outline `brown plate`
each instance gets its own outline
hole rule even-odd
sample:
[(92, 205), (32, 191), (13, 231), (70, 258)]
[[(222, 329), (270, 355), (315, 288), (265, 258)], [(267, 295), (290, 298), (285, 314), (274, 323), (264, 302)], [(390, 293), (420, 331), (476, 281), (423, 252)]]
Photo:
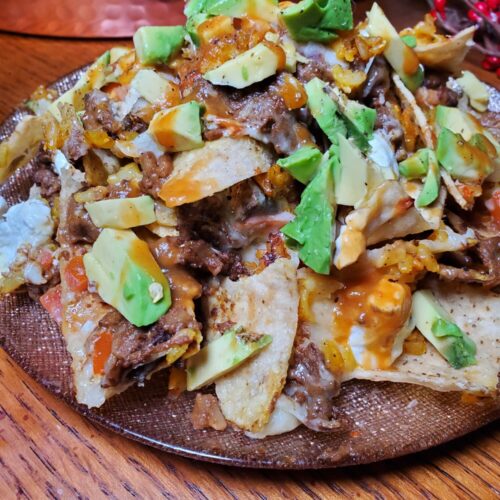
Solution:
[[(184, 394), (176, 400), (167, 399), (167, 376), (165, 372), (156, 375), (142, 388), (135, 387), (109, 400), (102, 408), (89, 410), (75, 402), (71, 387), (70, 361), (59, 330), (39, 304), (21, 293), (10, 295), (0, 300), (0, 345), (27, 373), (53, 393), (63, 399), (79, 413), (113, 431), (156, 448), (189, 457), (219, 463), (249, 467), (289, 469), (322, 468), (366, 463), (392, 458), (432, 447), (468, 433), (500, 417), (500, 403), (487, 399), (477, 404), (465, 404), (458, 393), (441, 393), (411, 385), (355, 381), (345, 384), (337, 403), (346, 416), (348, 421), (344, 431), (332, 433), (316, 433), (302, 427), (288, 434), (260, 440), (251, 440), (239, 432), (228, 430), (224, 432), (193, 430), (190, 420), (193, 398), (193, 394)], [(0, 188), (0, 194), (11, 204), (27, 198), (34, 168), (31, 164), (17, 172)], [(8, 136), (25, 112), (18, 108), (0, 127), (0, 141)], [(61, 92), (71, 87), (81, 73), (80, 69), (60, 80), (52, 86)]]

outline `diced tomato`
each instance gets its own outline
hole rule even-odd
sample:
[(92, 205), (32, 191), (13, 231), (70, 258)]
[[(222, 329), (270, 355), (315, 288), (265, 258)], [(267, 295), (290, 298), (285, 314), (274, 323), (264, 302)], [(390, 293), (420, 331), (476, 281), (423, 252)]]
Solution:
[(45, 294), (40, 297), (40, 302), (42, 306), (46, 309), (52, 319), (59, 325), (62, 323), (62, 312), (61, 289), (61, 285), (56, 285), (56, 286), (48, 290)]
[(43, 248), (40, 252), (37, 259), (40, 265), (44, 271), (46, 271), (50, 269), (52, 265), (53, 261), (53, 252), (47, 248)]
[(93, 368), (94, 374), (103, 374), (104, 372), (105, 365), (111, 353), (112, 349), (112, 335), (109, 331), (104, 331), (98, 338), (94, 344), (93, 361)]
[(496, 224), (500, 225), (500, 190), (496, 190), (486, 204), (486, 205), (494, 220)]
[(74, 292), (82, 292), (87, 290), (88, 284), (88, 279), (86, 275), (82, 256), (75, 256), (68, 262), (65, 268), (64, 273), (66, 282), (70, 290)]

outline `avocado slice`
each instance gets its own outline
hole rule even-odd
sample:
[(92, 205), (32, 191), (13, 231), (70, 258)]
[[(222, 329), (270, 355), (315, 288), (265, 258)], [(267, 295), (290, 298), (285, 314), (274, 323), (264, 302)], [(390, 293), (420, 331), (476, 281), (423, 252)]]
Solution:
[(130, 85), (145, 99), (152, 104), (158, 103), (165, 100), (168, 93), (172, 90), (172, 86), (169, 81), (159, 75), (158, 73), (151, 69), (140, 69), (132, 80)]
[(197, 148), (203, 146), (203, 140), (201, 134), (201, 126), (200, 117), (201, 105), (194, 101), (186, 103), (164, 110), (158, 112), (153, 116), (148, 129), (149, 133), (169, 152), (176, 152), (185, 151)]
[(476, 346), (472, 339), (455, 324), (449, 314), (444, 310), (430, 290), (419, 290), (413, 294), (412, 309), (412, 314), (417, 328), (448, 362), (453, 368), (460, 369), (471, 365), (476, 364)]
[(239, 89), (245, 88), (253, 84), (261, 81), (275, 74), (280, 66), (280, 59), (277, 53), (264, 43), (260, 43), (248, 50), (218, 67), (205, 73), (203, 77), (215, 85), (221, 85), (228, 86)]
[(435, 112), (436, 133), (439, 134), (442, 129), (446, 128), (457, 134), (460, 134), (465, 140), (469, 140), (476, 133), (481, 133), (483, 130), (482, 126), (470, 115), (457, 108), (438, 105)]
[(350, 0), (302, 0), (300, 3), (286, 7), (281, 13), (281, 17), (285, 24), (292, 38), (300, 42), (306, 42), (311, 41), (323, 43), (331, 41), (337, 37), (335, 30), (348, 30), (353, 28), (353, 14)]
[(149, 65), (167, 63), (171, 57), (177, 53), (183, 45), (186, 32), (184, 26), (143, 26), (136, 31), (133, 38), (135, 50), (139, 59), (142, 64)]
[(364, 152), (369, 149), (369, 142), (372, 138), (377, 116), (376, 110), (368, 107), (356, 101), (347, 99), (347, 102), (345, 108), (340, 110), (346, 119), (346, 123), (348, 134), (353, 137), (359, 148)]
[(171, 298), (169, 284), (151, 253), (147, 244), (138, 238), (133, 231), (105, 228), (101, 233), (90, 251), (83, 258), (86, 273), (90, 281), (94, 282), (101, 299), (115, 308), (131, 323), (138, 327), (150, 325), (159, 319), (169, 308), (171, 304)]
[(450, 174), (452, 177), (461, 181), (480, 181), (493, 172), (494, 168), (492, 162), (487, 153), (467, 141), (459, 134), (455, 134), (451, 130), (444, 128), (439, 135), (436, 154), (439, 162)]
[(369, 168), (367, 160), (363, 157), (359, 149), (349, 140), (339, 134), (338, 137), (338, 149), (339, 161), (334, 171), (335, 189), (335, 195), (336, 201), (339, 205), (354, 206), (366, 195), (368, 182), (368, 172)]
[(345, 136), (347, 133), (347, 128), (338, 112), (338, 107), (330, 95), (325, 91), (326, 83), (316, 77), (309, 81), (305, 86), (306, 93), (308, 99), (307, 106), (320, 127), (334, 145), (337, 143), (338, 134)]
[(156, 217), (154, 209), (154, 200), (149, 196), (142, 196), (134, 198), (106, 199), (85, 204), (85, 207), (93, 223), (98, 227), (103, 228), (126, 229), (149, 224), (156, 221)]
[(318, 172), (304, 190), (301, 196), (301, 200), (295, 211), (295, 219), (282, 228), (281, 232), (293, 241), (288, 242), (289, 246), (295, 246), (299, 248), (299, 257), (303, 263), (318, 273), (328, 275), (330, 272), (335, 228), (334, 223), (336, 208), (334, 193), (334, 182), (333, 171), (338, 161), (337, 157), (333, 152), (329, 158), (324, 158)]
[(438, 198), (440, 186), (440, 174), (439, 165), (434, 151), (428, 149), (428, 163), (427, 172), (421, 192), (416, 201), (416, 207), (421, 208), (430, 205)]
[(314, 176), (317, 172), (323, 156), (317, 147), (310, 146), (306, 146), (296, 151), (286, 158), (280, 159), (277, 162), (278, 165), (289, 172), (293, 177), (303, 184), (307, 184)]
[(208, 385), (220, 377), (235, 369), (245, 361), (259, 352), (272, 342), (272, 337), (268, 335), (248, 334), (244, 332), (242, 328), (235, 327), (228, 330), (219, 338), (209, 343), (196, 354), (188, 359), (186, 371), (187, 375), (187, 390), (192, 391)]
[(419, 150), (398, 165), (399, 173), (406, 178), (411, 180), (414, 179), (419, 179), (423, 177), (427, 174), (429, 161), (429, 153), (430, 149), (424, 148)]
[(470, 105), (479, 112), (483, 112), (487, 110), (489, 99), (489, 94), (487, 86), (477, 78), (474, 74), (469, 71), (463, 71), (461, 77), (456, 80), (456, 81), (460, 86), (469, 99)]
[(374, 3), (371, 10), (367, 14), (368, 22), (367, 29), (371, 36), (375, 36), (383, 38), (387, 44), (383, 54), (389, 63), (398, 74), (407, 87), (413, 92), (422, 85), (424, 78), (424, 71), (416, 54), (401, 38), (378, 4)]

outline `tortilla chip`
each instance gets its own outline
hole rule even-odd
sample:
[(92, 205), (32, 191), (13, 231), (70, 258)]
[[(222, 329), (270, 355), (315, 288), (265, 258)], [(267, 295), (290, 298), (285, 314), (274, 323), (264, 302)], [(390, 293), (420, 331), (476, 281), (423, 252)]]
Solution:
[[(477, 364), (463, 369), (454, 369), (438, 353), (430, 343), (426, 342), (427, 351), (421, 355), (402, 354), (389, 370), (370, 370), (357, 368), (344, 374), (343, 380), (360, 379), (375, 381), (388, 381), (423, 385), (438, 391), (477, 391), (483, 393), (491, 393), (496, 391), (500, 361), (500, 317), (497, 313), (500, 309), (500, 296), (480, 288), (454, 284), (453, 285), (435, 284), (434, 292), (444, 308), (448, 310), (460, 328), (467, 332), (477, 345)], [(325, 341), (333, 338), (333, 299), (325, 296), (311, 296), (306, 326), (310, 332), (311, 338), (318, 346), (322, 346)]]
[(207, 299), (209, 312), (208, 337), (213, 338), (219, 334), (216, 325), (230, 321), (242, 326), (248, 331), (272, 336), (272, 342), (265, 350), (236, 370), (216, 381), (216, 392), (225, 418), (246, 431), (260, 432), (268, 422), (286, 380), (288, 365), (297, 328), (298, 316), (297, 261), (283, 258), (272, 264), (259, 274), (244, 278), (236, 282), (225, 279), (218, 290)]
[(8, 139), (0, 143), (0, 183), (4, 182), (11, 173), (18, 168), (24, 165), (34, 157), (44, 137), (44, 118), (37, 116), (29, 116), (22, 119)]
[(261, 173), (267, 172), (273, 163), (272, 155), (261, 145), (252, 139), (246, 138), (237, 139), (231, 138), (222, 138), (215, 141), (207, 142), (200, 148), (178, 154), (174, 160), (174, 170), (163, 185), (160, 194), (167, 207), (174, 207), (197, 201), (221, 191), (237, 183)]
[(476, 28), (474, 25), (461, 31), (452, 37), (450, 37), (445, 40), (426, 45), (419, 45), (414, 49), (420, 61), (427, 67), (440, 69), (449, 71), (453, 73), (457, 72), (462, 64), (468, 52), (473, 45), (473, 38)]

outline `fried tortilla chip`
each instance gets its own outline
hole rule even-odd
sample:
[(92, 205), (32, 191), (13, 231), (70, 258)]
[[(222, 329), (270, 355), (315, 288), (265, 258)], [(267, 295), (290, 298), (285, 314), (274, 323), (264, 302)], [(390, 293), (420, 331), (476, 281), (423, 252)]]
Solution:
[(273, 159), (270, 153), (261, 145), (252, 139), (246, 138), (222, 138), (216, 141), (206, 142), (203, 147), (179, 154), (175, 157), (173, 171), (161, 188), (160, 197), (164, 200), (167, 207), (174, 207), (197, 201), (221, 191), (237, 183), (261, 173), (267, 172), (273, 163)]
[(426, 45), (419, 45), (414, 49), (419, 59), (425, 66), (449, 71), (453, 73), (457, 72), (464, 60), (468, 52), (473, 45), (473, 38), (476, 28), (474, 25), (461, 31), (454, 36), (438, 42)]
[(267, 423), (274, 409), (275, 403), (283, 388), (287, 374), (289, 361), (297, 328), (298, 315), (297, 260), (281, 258), (272, 264), (259, 274), (243, 278), (236, 282), (225, 278), (220, 287), (207, 301), (209, 313), (208, 338), (214, 338), (220, 333), (216, 326), (229, 322), (242, 326), (248, 331), (272, 336), (272, 342), (266, 349), (236, 370), (216, 381), (216, 392), (225, 418), (246, 431), (257, 432), (261, 431)]
[[(403, 353), (389, 369), (379, 370), (370, 370), (357, 367), (353, 370), (345, 371), (342, 380), (361, 379), (376, 381), (388, 381), (423, 385), (438, 391), (475, 391), (487, 394), (495, 392), (497, 384), (500, 361), (500, 296), (480, 288), (454, 284), (450, 286), (436, 283), (434, 289), (436, 296), (445, 309), (449, 311), (457, 325), (471, 336), (477, 347), (477, 365), (455, 370), (442, 358), (431, 344), (425, 340), (426, 352), (420, 356)], [(310, 332), (312, 340), (320, 347), (334, 337), (332, 311), (334, 298), (318, 294), (310, 295), (306, 326)]]

